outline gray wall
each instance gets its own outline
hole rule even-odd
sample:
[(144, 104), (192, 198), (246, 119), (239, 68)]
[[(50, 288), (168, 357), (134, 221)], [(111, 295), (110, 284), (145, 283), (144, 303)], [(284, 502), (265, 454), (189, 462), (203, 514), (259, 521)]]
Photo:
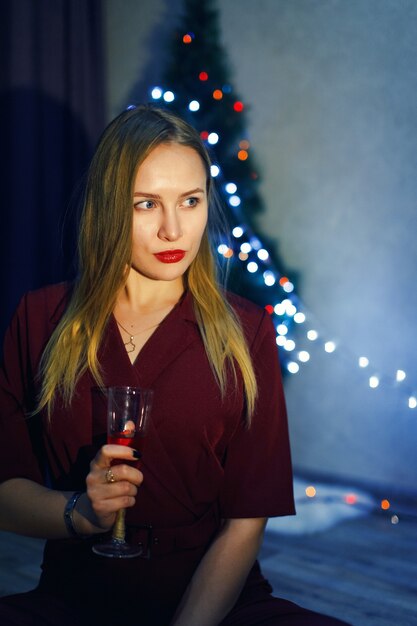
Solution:
[[(287, 266), (300, 274), (298, 287), (302, 300), (322, 337), (336, 341), (338, 348), (331, 356), (323, 352), (322, 344), (310, 345), (312, 360), (286, 382), (294, 462), (297, 468), (375, 484), (391, 489), (417, 492), (417, 411), (407, 407), (408, 390), (417, 393), (417, 326), (415, 321), (417, 306), (417, 206), (417, 3), (413, 0), (220, 0), (223, 37), (233, 72), (233, 82), (249, 109), (249, 134), (263, 178), (262, 193), (268, 211), (259, 219), (263, 230), (273, 233)], [(112, 116), (126, 104), (135, 83), (157, 82), (164, 37), (182, 3), (170, 3), (172, 16), (167, 8), (168, 0), (125, 1), (107, 0), (109, 68), (109, 110)], [(376, 373), (383, 377), (379, 389), (369, 389), (367, 376)], [(364, 353), (373, 364), (365, 371), (358, 368), (356, 359)], [(408, 372), (403, 384), (394, 382), (397, 367)], [(305, 344), (303, 328), (299, 335), (300, 344)]]

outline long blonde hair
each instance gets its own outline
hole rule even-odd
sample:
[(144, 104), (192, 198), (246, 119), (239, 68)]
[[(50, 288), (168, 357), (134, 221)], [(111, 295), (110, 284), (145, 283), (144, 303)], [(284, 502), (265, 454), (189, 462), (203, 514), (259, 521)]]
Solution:
[[(209, 199), (209, 224), (215, 210), (210, 169), (210, 158), (197, 132), (183, 120), (170, 112), (149, 106), (138, 106), (121, 113), (104, 131), (89, 168), (79, 232), (79, 273), (68, 305), (43, 354), (40, 371), (42, 384), (38, 410), (46, 407), (50, 413), (57, 392), (61, 395), (65, 403), (70, 404), (77, 381), (88, 368), (98, 385), (104, 384), (97, 355), (106, 325), (115, 306), (117, 294), (127, 278), (126, 268), (130, 267), (132, 250), (132, 202), (134, 181), (138, 168), (153, 149), (162, 143), (178, 143), (192, 148), (200, 155), (207, 174), (207, 191)], [(232, 308), (224, 297), (219, 285), (207, 227), (198, 253), (185, 276), (186, 285), (193, 296), (196, 316), (207, 354), (222, 394), (226, 391), (227, 364), (236, 378), (236, 364), (242, 374), (248, 418), (253, 413), (257, 390), (256, 380), (248, 348), (239, 322)]]

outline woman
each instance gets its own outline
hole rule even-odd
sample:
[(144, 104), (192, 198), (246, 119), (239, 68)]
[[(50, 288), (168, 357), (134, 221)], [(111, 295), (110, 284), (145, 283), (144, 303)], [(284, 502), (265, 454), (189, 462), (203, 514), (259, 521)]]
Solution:
[[(56, 285), (25, 295), (6, 335), (4, 367), (1, 375), (0, 470), (0, 528), (47, 539), (41, 581), (35, 591), (0, 601), (1, 624), (118, 624), (127, 619), (137, 625), (296, 624), (341, 624), (273, 597), (256, 561), (267, 516), (294, 514), (287, 425), (272, 323), (265, 312), (243, 299), (224, 294), (217, 285), (208, 232), (214, 209), (209, 157), (196, 131), (170, 112), (141, 106), (122, 113), (104, 132), (89, 171), (79, 238), (79, 276), (73, 285)], [(105, 387), (129, 384), (155, 390), (151, 424), (140, 466), (136, 450), (105, 443), (106, 421)], [(94, 555), (91, 547), (110, 532), (118, 510), (126, 506), (129, 541), (142, 544), (146, 558), (115, 560)]]

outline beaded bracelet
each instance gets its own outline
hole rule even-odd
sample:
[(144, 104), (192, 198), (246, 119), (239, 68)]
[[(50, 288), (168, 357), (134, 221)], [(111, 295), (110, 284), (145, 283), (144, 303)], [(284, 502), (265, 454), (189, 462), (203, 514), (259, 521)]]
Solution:
[(83, 538), (89, 537), (87, 535), (83, 535), (78, 533), (74, 525), (73, 517), (73, 513), (78, 500), (83, 493), (80, 491), (76, 491), (68, 500), (65, 507), (64, 512), (64, 521), (68, 532), (72, 537)]

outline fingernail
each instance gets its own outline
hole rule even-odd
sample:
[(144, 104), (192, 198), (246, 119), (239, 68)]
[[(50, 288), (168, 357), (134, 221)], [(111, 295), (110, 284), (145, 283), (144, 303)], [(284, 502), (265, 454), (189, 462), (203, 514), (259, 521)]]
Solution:
[(138, 451), (134, 449), (133, 448), (132, 453), (133, 457), (137, 459), (140, 459), (142, 456), (142, 454)]

